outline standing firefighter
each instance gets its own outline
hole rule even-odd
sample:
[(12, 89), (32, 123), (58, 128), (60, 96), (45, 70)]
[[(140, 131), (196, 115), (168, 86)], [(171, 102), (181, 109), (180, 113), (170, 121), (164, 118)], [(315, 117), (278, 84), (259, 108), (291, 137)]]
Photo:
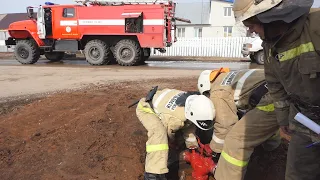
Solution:
[(238, 180), (243, 179), (245, 174), (250, 157), (253, 152), (255, 147), (262, 144), (265, 150), (271, 151), (277, 148), (280, 144), (279, 128), (274, 111), (274, 106), (267, 89), (263, 69), (256, 69), (236, 71), (229, 72), (228, 68), (222, 68), (218, 70), (206, 70), (201, 73), (198, 79), (198, 88), (201, 94), (208, 96), (214, 104), (216, 115), (214, 127), (214, 131), (210, 144), (210, 148), (216, 153), (220, 154), (220, 156), (217, 167), (214, 173), (216, 180)]
[(195, 134), (196, 127), (202, 130), (207, 130), (212, 129), (215, 115), (213, 104), (208, 98), (202, 95), (185, 92), (173, 89), (164, 89), (158, 91), (155, 89), (150, 92), (146, 98), (142, 98), (137, 105), (136, 112), (138, 118), (148, 132), (148, 140), (146, 143), (146, 152), (147, 152), (145, 164), (145, 180), (165, 180), (168, 172), (168, 160), (169, 144), (173, 143), (175, 139), (175, 133), (179, 130), (182, 130), (185, 142), (187, 148), (198, 147), (197, 140)]
[(316, 180), (320, 179), (320, 146), (306, 147), (307, 145), (320, 140), (319, 136), (298, 122), (294, 120), (294, 116), (299, 112), (311, 119), (316, 123), (320, 125), (320, 95), (319, 91), (320, 83), (320, 26), (319, 22), (320, 16), (320, 12), (316, 10), (310, 10), (314, 0), (236, 0), (233, 7), (235, 18), (237, 22), (242, 22), (249, 28), (250, 32), (258, 33), (263, 40), (263, 44), (265, 57), (265, 74), (268, 85), (269, 91), (273, 99), (278, 122), (284, 132), (291, 135), (291, 140), (288, 151), (285, 180)]

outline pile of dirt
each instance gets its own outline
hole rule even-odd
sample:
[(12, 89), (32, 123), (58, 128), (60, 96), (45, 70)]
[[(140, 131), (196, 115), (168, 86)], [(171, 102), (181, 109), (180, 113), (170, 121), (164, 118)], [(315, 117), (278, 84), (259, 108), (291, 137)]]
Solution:
[[(8, 105), (8, 111), (0, 115), (0, 179), (56, 179), (122, 179), (143, 179), (146, 135), (146, 131), (135, 115), (135, 108), (128, 108), (129, 104), (146, 95), (147, 91), (153, 86), (158, 85), (160, 89), (166, 87), (175, 88), (183, 90), (196, 90), (196, 79), (182, 79), (172, 80), (159, 80), (135, 82), (108, 85), (108, 87), (96, 90), (57, 94), (45, 98), (37, 99), (17, 109), (12, 107), (18, 104)], [(276, 151), (271, 153), (259, 152), (255, 153), (249, 168), (247, 179), (275, 180), (283, 178), (285, 162), (285, 149), (283, 145)]]

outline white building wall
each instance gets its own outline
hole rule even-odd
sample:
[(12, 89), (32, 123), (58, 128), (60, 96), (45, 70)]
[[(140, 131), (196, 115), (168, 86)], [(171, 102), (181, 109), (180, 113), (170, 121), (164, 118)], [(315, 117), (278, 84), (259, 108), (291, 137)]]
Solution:
[(203, 37), (217, 37), (216, 33), (217, 33), (215, 29), (212, 27), (204, 27), (203, 30)]
[(211, 9), (210, 18), (209, 20), (211, 25), (214, 26), (234, 26), (235, 22), (234, 17), (232, 10), (231, 9), (230, 16), (224, 16), (224, 8), (232, 8), (232, 4), (231, 3), (216, 1), (211, 1)]
[(194, 37), (194, 27), (193, 26), (191, 27), (185, 27), (185, 36), (188, 37)]
[[(227, 32), (225, 34), (225, 27), (232, 28), (232, 32), (230, 36), (235, 37), (246, 37), (246, 29), (242, 23), (236, 23), (235, 21), (231, 3), (216, 1), (211, 1), (211, 9), (209, 25), (204, 25), (202, 28), (202, 37), (224, 37), (229, 35)], [(176, 27), (181, 28), (185, 28), (185, 36), (183, 37), (189, 38), (193, 38), (195, 37), (194, 28), (198, 27), (202, 27), (200, 25), (196, 25), (192, 26), (188, 25), (181, 25)], [(225, 8), (229, 8), (226, 11), (228, 11), (225, 13)]]
[[(224, 27), (222, 26), (208, 26), (210, 27), (205, 26), (207, 27), (202, 27), (202, 37), (224, 37), (225, 33), (224, 32)], [(185, 28), (184, 38), (194, 38), (195, 36), (195, 28), (198, 28), (198, 26), (179, 26), (176, 28)], [(233, 26), (232, 29), (232, 37), (246, 37), (246, 30), (242, 25), (241, 27), (237, 26)]]
[(192, 38), (196, 37), (196, 32), (194, 32), (198, 30), (198, 28), (202, 28), (202, 37), (212, 37), (211, 34), (212, 34), (210, 28), (212, 27), (200, 26), (180, 26), (182, 25), (176, 27), (178, 28), (177, 31), (177, 32), (179, 35), (178, 29), (183, 28), (185, 29), (184, 32), (184, 36), (182, 37), (187, 38)]
[[(224, 32), (224, 27), (227, 26), (231, 26), (232, 28), (232, 36), (235, 37), (245, 37), (246, 35), (246, 30), (242, 23), (240, 23), (236, 24), (234, 17), (234, 15), (232, 9), (232, 3), (216, 1), (212, 0), (211, 3), (210, 23), (212, 27), (212, 32), (209, 37), (224, 37), (225, 33)], [(225, 8), (228, 8), (226, 14), (225, 12)]]

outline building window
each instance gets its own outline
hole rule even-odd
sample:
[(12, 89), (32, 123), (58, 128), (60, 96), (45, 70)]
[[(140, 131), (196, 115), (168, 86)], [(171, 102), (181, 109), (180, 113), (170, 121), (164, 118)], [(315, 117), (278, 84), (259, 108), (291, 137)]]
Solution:
[(232, 35), (232, 26), (224, 26), (224, 37), (231, 37)]
[(230, 17), (231, 16), (232, 8), (233, 7), (224, 7), (224, 16), (226, 17)]
[(202, 28), (196, 28), (194, 29), (195, 35), (195, 37), (202, 37)]
[(73, 8), (64, 8), (63, 11), (63, 17), (67, 18), (74, 17), (75, 13), (75, 9)]
[(177, 28), (177, 37), (185, 37), (185, 28)]

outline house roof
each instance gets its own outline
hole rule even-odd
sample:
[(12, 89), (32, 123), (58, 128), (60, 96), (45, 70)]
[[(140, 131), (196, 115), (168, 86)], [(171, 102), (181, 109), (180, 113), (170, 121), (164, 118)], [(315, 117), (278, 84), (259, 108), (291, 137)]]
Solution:
[[(178, 2), (176, 6), (176, 12), (175, 16), (178, 17), (186, 19), (189, 19), (191, 22), (191, 24), (195, 24), (199, 25), (204, 24), (209, 24), (210, 13), (210, 9), (211, 7), (210, 2), (202, 2), (204, 3), (199, 2), (181, 3)], [(176, 24), (179, 25), (188, 25), (188, 23), (181, 22), (177, 21)]]
[(7, 15), (5, 14), (0, 14), (0, 21)]
[(11, 23), (16, 21), (27, 20), (29, 19), (27, 13), (15, 13), (11, 14), (4, 14), (0, 15), (0, 29), (7, 29)]

